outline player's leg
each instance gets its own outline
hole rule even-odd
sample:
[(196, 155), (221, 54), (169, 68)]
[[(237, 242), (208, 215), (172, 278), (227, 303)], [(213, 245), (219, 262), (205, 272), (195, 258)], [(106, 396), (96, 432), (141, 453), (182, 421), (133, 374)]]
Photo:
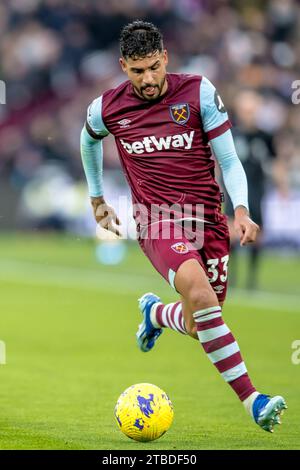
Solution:
[(154, 346), (156, 341), (163, 331), (163, 328), (169, 328), (182, 334), (186, 335), (188, 334), (186, 329), (185, 322), (182, 310), (182, 305), (181, 301), (175, 302), (165, 305), (161, 301), (160, 297), (150, 292), (143, 295), (139, 300), (139, 307), (143, 317), (143, 321), (140, 324), (136, 335), (139, 348), (144, 352), (150, 351)]
[(188, 333), (186, 328), (185, 319), (183, 312), (183, 305), (181, 300), (168, 304), (160, 304), (153, 307), (152, 315), (151, 317), (153, 322), (157, 327), (162, 328), (168, 328), (185, 335), (189, 334)]
[[(182, 295), (181, 298), (181, 303), (183, 315), (184, 323), (186, 330), (188, 335), (197, 340), (198, 340), (198, 335), (195, 326), (195, 324), (193, 316), (193, 309), (188, 302)], [(218, 302), (221, 307), (223, 306), (223, 302)]]
[[(161, 334), (163, 325), (180, 332), (176, 323), (182, 326), (182, 333), (186, 331), (190, 336), (198, 338), (209, 358), (240, 398), (248, 412), (263, 429), (272, 431), (274, 424), (279, 423), (279, 414), (286, 406), (283, 398), (279, 396), (271, 398), (265, 395), (259, 394), (252, 385), (240, 353), (239, 347), (227, 325), (222, 321), (222, 307), (221, 302), (225, 299), (227, 283), (227, 271), (229, 240), (225, 229), (224, 234), (210, 230), (206, 237), (207, 242), (206, 249), (201, 251), (201, 257), (190, 253), (187, 249), (179, 255), (172, 254), (173, 245), (168, 241), (159, 241), (159, 246), (149, 245), (143, 250), (154, 266), (163, 276), (183, 297), (183, 304), (176, 302), (167, 306), (163, 305), (159, 297), (152, 294), (145, 294), (140, 300), (140, 307), (144, 318), (137, 335), (139, 347), (144, 351), (149, 351), (154, 345), (156, 338)], [(165, 312), (160, 317), (156, 315), (156, 311)], [(180, 245), (186, 246), (184, 240)]]
[[(155, 294), (150, 292), (143, 295), (139, 300), (139, 306), (142, 316), (142, 321), (139, 326), (136, 336), (138, 345), (142, 352), (149, 352), (153, 347), (156, 341), (163, 331), (163, 328), (170, 328), (182, 334), (187, 335), (182, 309), (181, 301), (179, 301), (164, 305), (159, 297)], [(156, 237), (139, 239), (139, 243), (144, 253), (158, 272), (162, 275), (171, 286), (175, 289), (174, 282), (174, 278), (178, 267), (184, 260), (197, 257), (200, 259), (200, 255), (194, 250), (190, 250), (188, 241), (182, 237), (180, 243), (174, 234), (173, 238)]]
[[(139, 326), (137, 334), (137, 340), (139, 348), (145, 353), (151, 350), (165, 327), (173, 330), (182, 334), (188, 335), (198, 340), (197, 334), (191, 329), (186, 329), (186, 319), (192, 318), (192, 313), (191, 308), (182, 296), (180, 301), (164, 304), (158, 296), (152, 293), (146, 293), (139, 300), (139, 307), (144, 320)], [(205, 266), (207, 261), (207, 274), (214, 277), (211, 281), (214, 282), (215, 275), (217, 271), (215, 265), (211, 263), (217, 260), (206, 258), (202, 250), (197, 251), (181, 232), (176, 234), (178, 238), (159, 238), (138, 240), (142, 249), (153, 265), (157, 270), (169, 283), (175, 290), (174, 279), (179, 266), (187, 259), (196, 259)], [(219, 304), (225, 299), (227, 286), (227, 265), (224, 259), (228, 259), (228, 243), (226, 230), (224, 230), (224, 235), (221, 231), (221, 240), (210, 258), (220, 257), (220, 263), (218, 267), (222, 272), (213, 286), (216, 290)], [(226, 271), (223, 270), (226, 264)], [(181, 236), (180, 243), (178, 241)]]
[[(168, 328), (183, 334), (189, 335), (190, 336), (198, 341), (198, 336), (195, 330), (189, 326), (191, 325), (186, 326), (187, 322), (194, 321), (192, 316), (193, 312), (190, 306), (183, 296), (180, 296), (181, 300), (171, 303), (167, 304), (163, 304), (157, 296), (157, 303), (153, 304), (150, 315), (151, 322), (154, 327), (158, 329), (164, 328)], [(154, 294), (148, 292), (145, 296), (150, 300)], [(219, 305), (222, 307), (224, 302), (219, 301)]]
[(198, 340), (197, 332), (191, 327), (194, 326), (190, 324), (190, 320), (192, 317), (192, 313), (193, 313), (189, 304), (181, 294), (181, 301), (182, 313), (187, 333), (188, 334), (193, 338), (197, 340)]
[[(160, 243), (160, 250), (161, 258), (166, 257), (166, 265), (173, 268), (173, 276), (170, 283), (170, 277), (163, 274), (165, 272), (170, 273), (170, 270), (160, 271), (169, 282), (176, 291), (174, 280), (180, 266), (188, 259), (193, 260), (197, 270), (201, 264), (206, 274), (206, 283), (213, 298), (214, 304), (222, 306), (226, 297), (227, 285), (227, 266), (229, 257), (228, 253), (229, 249), (229, 236), (226, 224), (222, 224), (218, 232), (206, 229), (206, 234), (205, 236), (209, 243), (204, 245), (200, 251), (193, 249), (188, 244), (187, 240), (183, 239), (180, 245), (187, 248), (184, 254), (170, 250), (168, 244)], [(197, 333), (193, 327), (193, 306), (190, 305), (188, 300), (181, 295), (181, 302), (177, 302), (169, 304), (164, 304), (160, 301), (151, 308), (151, 320), (153, 325), (157, 328), (169, 328), (187, 334), (198, 341)], [(192, 269), (189, 274), (191, 281), (195, 274)]]
[(205, 352), (224, 379), (231, 387), (243, 403), (248, 412), (263, 429), (272, 432), (274, 424), (280, 424), (280, 414), (286, 406), (284, 399), (279, 396), (271, 398), (258, 392), (252, 384), (249, 376), (238, 345), (231, 331), (224, 322), (222, 316), (222, 308), (219, 304), (217, 297), (208, 280), (206, 273), (197, 260), (188, 260), (179, 267), (175, 277), (175, 288), (182, 296), (188, 307), (184, 312), (187, 331), (191, 336), (196, 333)]
[[(147, 293), (140, 299), (140, 303), (147, 302), (147, 305), (152, 304), (149, 315), (152, 327), (156, 329), (168, 328), (179, 333), (191, 336), (193, 338), (198, 341), (198, 336), (195, 329), (186, 326), (186, 321), (194, 321), (192, 316), (193, 312), (187, 301), (181, 296), (181, 300), (179, 301), (168, 304), (163, 304), (160, 299), (152, 293)], [(223, 306), (223, 302), (219, 302), (219, 306)], [(156, 298), (156, 302), (152, 301)], [(154, 342), (152, 343), (154, 347)]]
[(184, 306), (183, 313), (188, 334), (198, 338), (197, 326), (194, 317), (195, 312), (203, 309), (207, 309), (213, 307), (220, 307), (218, 299), (209, 282), (206, 274), (200, 263), (196, 260), (190, 259), (181, 264), (175, 276), (175, 284), (176, 290), (180, 293)]

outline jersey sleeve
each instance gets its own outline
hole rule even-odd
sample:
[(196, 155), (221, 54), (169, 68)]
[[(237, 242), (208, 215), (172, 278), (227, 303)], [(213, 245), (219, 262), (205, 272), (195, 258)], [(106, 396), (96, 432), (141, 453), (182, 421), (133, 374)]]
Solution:
[(248, 195), (248, 187), (247, 178), (242, 164), (237, 155), (232, 135), (231, 130), (227, 130), (226, 132), (210, 141), (210, 144), (221, 169), (224, 183), (231, 200), (234, 209), (239, 206), (244, 206), (249, 212)]
[(109, 134), (109, 132), (105, 126), (102, 115), (102, 98), (104, 97), (100, 96), (93, 101), (88, 108), (87, 112), (86, 127), (91, 137), (95, 139), (101, 139)]
[(89, 195), (92, 197), (98, 197), (103, 195), (103, 144), (102, 140), (96, 139), (90, 136), (88, 132), (86, 127), (83, 127), (81, 134), (80, 143), (81, 158), (89, 190)]
[(207, 134), (208, 140), (214, 139), (225, 132), (232, 127), (228, 117), (228, 115), (222, 100), (219, 94), (214, 86), (206, 77), (202, 77), (200, 85), (200, 111), (204, 130)]

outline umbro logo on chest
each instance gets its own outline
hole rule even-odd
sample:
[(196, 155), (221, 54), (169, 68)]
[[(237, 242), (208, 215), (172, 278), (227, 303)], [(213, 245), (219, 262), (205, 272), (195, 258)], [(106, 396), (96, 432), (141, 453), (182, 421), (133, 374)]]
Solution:
[[(184, 103), (182, 104), (176, 104), (168, 106), (169, 110), (169, 115), (176, 124), (183, 125), (187, 123), (190, 117), (190, 108), (188, 103)], [(132, 123), (133, 122), (129, 119), (125, 118), (117, 122), (119, 123), (120, 129), (129, 128)]]

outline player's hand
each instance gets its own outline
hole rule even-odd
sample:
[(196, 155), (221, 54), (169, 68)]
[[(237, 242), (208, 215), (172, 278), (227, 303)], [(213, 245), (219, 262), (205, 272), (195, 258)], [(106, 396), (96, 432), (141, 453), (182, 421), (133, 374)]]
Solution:
[(114, 208), (106, 203), (103, 197), (91, 197), (91, 203), (93, 208), (95, 220), (102, 228), (111, 232), (115, 234), (121, 238), (121, 234), (116, 226), (120, 226), (121, 223), (115, 212)]
[(258, 225), (253, 221), (252, 221), (246, 208), (240, 206), (236, 208), (235, 213), (234, 224), (234, 228), (239, 237), (240, 241), (240, 246), (244, 246), (247, 244), (255, 242), (257, 238), (258, 233), (260, 229)]

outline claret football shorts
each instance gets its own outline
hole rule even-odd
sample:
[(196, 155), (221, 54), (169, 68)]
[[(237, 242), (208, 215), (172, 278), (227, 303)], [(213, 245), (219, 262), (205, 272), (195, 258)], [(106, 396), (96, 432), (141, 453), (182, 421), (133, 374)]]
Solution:
[(166, 227), (164, 222), (159, 222), (147, 227), (147, 232), (144, 228), (139, 231), (138, 241), (143, 251), (157, 271), (163, 276), (172, 287), (176, 290), (174, 282), (176, 273), (181, 264), (189, 259), (196, 259), (204, 269), (211, 285), (221, 303), (225, 300), (227, 290), (228, 268), (230, 241), (226, 218), (224, 217), (222, 221), (216, 224), (205, 223), (202, 227), (201, 232), (197, 231), (197, 236), (193, 237), (174, 222), (171, 227)]

